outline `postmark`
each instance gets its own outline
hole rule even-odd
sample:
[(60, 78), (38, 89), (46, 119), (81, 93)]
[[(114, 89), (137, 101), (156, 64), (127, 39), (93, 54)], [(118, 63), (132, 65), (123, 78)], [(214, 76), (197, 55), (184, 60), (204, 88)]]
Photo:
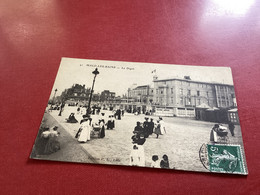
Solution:
[(210, 171), (210, 172), (223, 173), (245, 174), (247, 174), (245, 168), (241, 151), (241, 146), (239, 145), (215, 144), (203, 144), (200, 149), (199, 153), (200, 159), (204, 167)]
[(208, 149), (207, 144), (202, 144), (201, 148), (200, 146), (199, 154), (200, 160), (202, 164), (205, 168), (209, 170), (209, 164), (208, 153)]

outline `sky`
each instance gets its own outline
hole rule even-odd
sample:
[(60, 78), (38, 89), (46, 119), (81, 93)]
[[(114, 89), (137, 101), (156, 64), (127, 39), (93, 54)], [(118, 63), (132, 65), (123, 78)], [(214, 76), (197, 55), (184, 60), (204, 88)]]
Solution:
[(142, 85), (152, 84), (153, 77), (156, 73), (158, 80), (172, 78), (184, 78), (184, 76), (190, 76), (191, 80), (198, 81), (223, 83), (233, 85), (231, 70), (229, 67), (196, 66), (180, 65), (172, 65), (162, 64), (146, 63), (111, 61), (93, 60), (89, 60), (70, 58), (62, 58), (62, 59), (50, 97), (53, 97), (55, 88), (58, 90), (55, 96), (59, 96), (65, 89), (69, 88), (74, 84), (85, 84), (85, 86), (91, 88), (94, 76), (93, 71), (98, 68), (99, 73), (96, 77), (94, 88), (94, 93), (100, 93), (104, 90), (109, 90), (116, 93), (117, 97), (127, 93), (127, 89), (136, 84), (137, 86)]

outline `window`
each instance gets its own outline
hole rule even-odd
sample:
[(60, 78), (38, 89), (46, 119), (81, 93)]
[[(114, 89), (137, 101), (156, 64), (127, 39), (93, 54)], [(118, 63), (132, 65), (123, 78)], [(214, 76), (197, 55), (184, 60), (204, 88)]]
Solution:
[(175, 103), (173, 101), (173, 97), (171, 97), (171, 103)]
[(191, 95), (191, 90), (188, 90), (187, 93), (187, 95)]
[(235, 113), (230, 113), (230, 116), (231, 122), (237, 122), (237, 119)]
[(197, 91), (197, 96), (200, 96), (200, 91)]
[(181, 87), (180, 91), (180, 95), (183, 95), (183, 89)]
[(171, 94), (173, 94), (173, 88), (171, 88)]
[(186, 110), (183, 108), (178, 108), (178, 115), (182, 115), (185, 116), (186, 114)]
[(161, 94), (163, 94), (163, 88), (161, 91)]
[(156, 89), (156, 93), (157, 95), (159, 90), (157, 89)]
[(193, 117), (195, 113), (193, 109), (187, 109), (186, 114), (187, 112), (187, 115), (192, 117), (192, 115)]
[(188, 105), (191, 105), (191, 98), (189, 96), (188, 101)]
[(226, 106), (226, 102), (223, 98), (221, 101), (222, 106)]
[(183, 105), (183, 97), (180, 97), (180, 104)]

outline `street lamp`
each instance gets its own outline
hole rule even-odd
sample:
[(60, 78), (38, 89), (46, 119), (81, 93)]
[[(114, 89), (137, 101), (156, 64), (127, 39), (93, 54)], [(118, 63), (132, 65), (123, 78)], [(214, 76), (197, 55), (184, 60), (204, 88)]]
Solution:
[(53, 98), (53, 104), (54, 102), (55, 96), (57, 91), (59, 90), (55, 89), (55, 92)]
[(53, 90), (55, 91), (54, 94), (54, 95), (52, 99), (51, 108), (52, 108), (54, 101), (57, 90), (58, 89)]
[(92, 88), (90, 94), (88, 105), (86, 113), (86, 115), (89, 115), (91, 111), (90, 105), (91, 103), (93, 93), (94, 85), (96, 77), (99, 73), (98, 69), (97, 68), (91, 73), (95, 75), (93, 81)]

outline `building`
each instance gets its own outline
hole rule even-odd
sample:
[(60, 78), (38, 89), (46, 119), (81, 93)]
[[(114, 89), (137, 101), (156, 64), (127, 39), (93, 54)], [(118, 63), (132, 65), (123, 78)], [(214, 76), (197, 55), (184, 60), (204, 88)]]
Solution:
[(191, 80), (190, 76), (187, 76), (182, 79), (176, 78), (158, 80), (158, 78), (154, 79), (154, 89), (153, 102), (156, 107), (156, 115), (172, 116), (176, 116), (195, 117), (195, 108), (201, 104), (205, 104), (209, 106), (209, 107), (228, 108), (236, 105), (235, 100), (234, 89), (233, 85), (214, 83), (195, 81)]
[(153, 100), (153, 87), (152, 89), (151, 85), (142, 85), (138, 86), (135, 84), (130, 88), (129, 88), (127, 93), (127, 97), (122, 103), (122, 107), (129, 112), (136, 113), (134, 112), (142, 113), (146, 113), (146, 112), (151, 110), (153, 108), (151, 107)]
[(71, 102), (75, 101), (73, 102), (85, 101), (89, 99), (91, 89), (89, 88), (85, 88), (85, 85), (75, 84), (70, 88), (66, 89), (64, 92), (66, 95), (66, 100), (70, 101)]
[(146, 104), (147, 103), (151, 103), (153, 100), (153, 89), (148, 85), (141, 85), (143, 86), (138, 86), (132, 89), (129, 89), (128, 92), (128, 98), (133, 100), (133, 102), (138, 102)]
[(100, 96), (100, 100), (101, 102), (110, 103), (114, 102), (115, 98), (115, 92), (110, 92), (109, 90), (105, 90), (101, 92)]

